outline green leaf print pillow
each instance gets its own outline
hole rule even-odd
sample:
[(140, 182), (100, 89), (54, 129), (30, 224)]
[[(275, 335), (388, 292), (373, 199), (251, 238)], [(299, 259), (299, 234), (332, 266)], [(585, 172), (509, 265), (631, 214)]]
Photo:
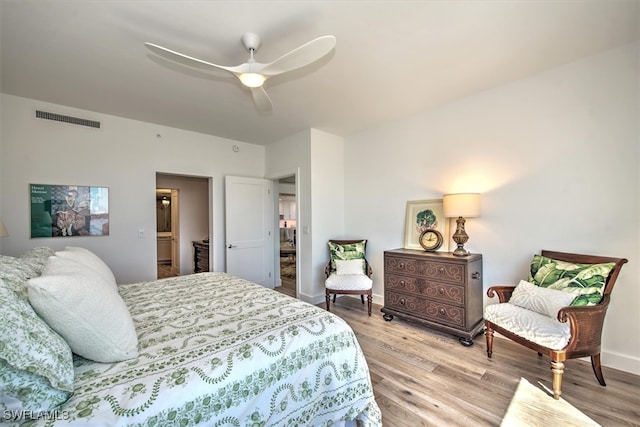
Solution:
[(340, 244), (330, 241), (328, 243), (330, 251), (330, 256), (331, 270), (332, 272), (336, 271), (336, 265), (335, 260), (344, 260), (363, 259), (363, 272), (365, 267), (364, 261), (365, 257), (366, 239), (355, 243), (345, 244)]
[(560, 290), (574, 294), (576, 297), (570, 305), (579, 306), (596, 305), (602, 300), (605, 283), (615, 263), (591, 264), (580, 264), (556, 260), (539, 255), (534, 255), (531, 264), (529, 282), (542, 287)]

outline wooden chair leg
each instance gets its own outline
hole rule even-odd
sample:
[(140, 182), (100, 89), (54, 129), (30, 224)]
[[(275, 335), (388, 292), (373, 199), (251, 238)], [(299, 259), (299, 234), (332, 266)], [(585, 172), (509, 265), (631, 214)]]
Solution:
[(372, 296), (369, 292), (369, 294), (367, 294), (367, 298), (368, 312), (368, 316), (371, 316), (372, 308)]
[[(326, 306), (326, 310), (329, 311), (330, 311), (330, 303), (331, 297), (329, 292), (327, 290), (325, 294)], [(335, 299), (335, 294), (334, 297)]]
[(605, 386), (607, 386), (606, 385), (601, 368), (600, 358), (600, 354), (596, 354), (598, 355), (592, 355), (591, 358), (591, 362), (594, 373), (600, 385)]
[(337, 302), (336, 301), (337, 294), (334, 294), (333, 297), (333, 303)]
[(561, 394), (562, 376), (564, 372), (564, 362), (558, 362), (553, 360), (549, 363), (551, 364), (551, 368), (553, 375), (553, 379), (552, 384), (554, 399), (558, 400)]
[(361, 297), (362, 304), (366, 303), (365, 302), (364, 298), (364, 294), (362, 294)]
[(488, 358), (492, 358), (492, 349), (494, 333), (493, 329), (491, 329), (488, 325), (485, 330), (486, 342), (487, 352)]

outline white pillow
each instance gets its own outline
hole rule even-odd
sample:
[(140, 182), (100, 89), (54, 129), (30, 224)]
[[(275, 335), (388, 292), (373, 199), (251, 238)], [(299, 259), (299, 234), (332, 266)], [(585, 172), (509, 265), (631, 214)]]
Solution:
[(508, 302), (512, 304), (547, 316), (555, 319), (559, 310), (563, 307), (569, 306), (575, 297), (575, 295), (559, 290), (540, 287), (526, 281), (521, 280), (514, 290)]
[(30, 303), (47, 324), (65, 339), (73, 352), (87, 359), (107, 363), (130, 359), (138, 356), (138, 340), (132, 319), (126, 305), (116, 290), (107, 284), (103, 278), (93, 270), (72, 260), (52, 256), (40, 277), (28, 280), (28, 294)]
[(112, 285), (117, 290), (117, 285), (116, 280), (111, 270), (103, 260), (89, 250), (81, 247), (75, 247), (67, 246), (64, 251), (58, 251), (54, 253), (57, 256), (74, 260), (92, 269), (104, 278), (106, 282)]
[(336, 267), (336, 274), (341, 275), (353, 275), (355, 274), (360, 275), (364, 275), (364, 263), (363, 259), (341, 260), (335, 259)]

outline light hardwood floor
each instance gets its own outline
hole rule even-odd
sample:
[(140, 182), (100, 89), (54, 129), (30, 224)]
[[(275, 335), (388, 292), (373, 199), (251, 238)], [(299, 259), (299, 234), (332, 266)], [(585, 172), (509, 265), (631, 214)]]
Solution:
[[(540, 388), (551, 388), (551, 375), (548, 358), (538, 358), (536, 353), (505, 339), (495, 338), (492, 359), (487, 359), (484, 335), (477, 336), (473, 346), (467, 348), (460, 345), (457, 339), (396, 318), (389, 322), (383, 320), (379, 305), (374, 305), (372, 316), (368, 317), (365, 309), (358, 298), (341, 297), (330, 310), (347, 321), (354, 330), (368, 362), (377, 402), (381, 409), (384, 427), (451, 426), (499, 426), (521, 377)], [(603, 426), (640, 426), (640, 377), (604, 366), (603, 371), (607, 386), (603, 387), (598, 384), (589, 362), (581, 360), (571, 360), (567, 363), (560, 397)]]

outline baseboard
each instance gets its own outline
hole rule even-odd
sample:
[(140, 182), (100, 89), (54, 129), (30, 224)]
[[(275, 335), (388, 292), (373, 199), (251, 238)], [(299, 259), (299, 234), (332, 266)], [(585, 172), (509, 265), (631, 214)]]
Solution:
[(640, 359), (636, 357), (635, 358), (628, 355), (603, 350), (601, 354), (601, 364), (604, 366), (616, 369), (637, 375), (640, 375)]

